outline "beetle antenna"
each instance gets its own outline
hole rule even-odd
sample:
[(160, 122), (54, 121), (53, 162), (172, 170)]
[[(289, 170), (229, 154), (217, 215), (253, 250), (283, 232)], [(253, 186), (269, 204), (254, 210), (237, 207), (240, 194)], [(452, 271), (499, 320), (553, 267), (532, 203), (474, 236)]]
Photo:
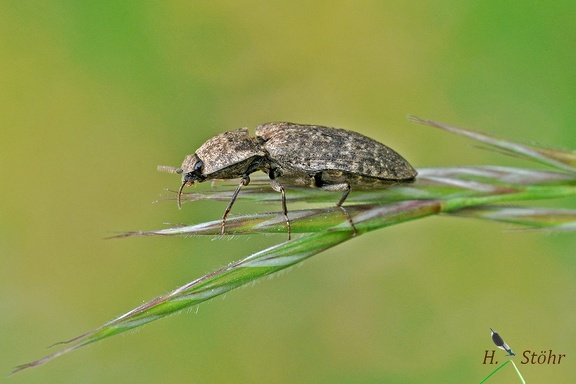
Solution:
[(175, 173), (177, 174), (182, 172), (178, 172), (179, 168), (178, 169), (174, 167), (170, 166), (161, 165), (157, 166), (157, 170), (161, 172), (170, 173)]

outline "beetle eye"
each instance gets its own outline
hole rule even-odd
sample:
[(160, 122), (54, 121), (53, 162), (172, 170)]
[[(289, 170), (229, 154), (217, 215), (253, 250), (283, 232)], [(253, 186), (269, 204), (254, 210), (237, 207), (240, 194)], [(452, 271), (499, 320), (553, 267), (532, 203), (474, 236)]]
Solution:
[(193, 172), (200, 171), (203, 165), (203, 161), (199, 159), (198, 160), (195, 164), (193, 168)]

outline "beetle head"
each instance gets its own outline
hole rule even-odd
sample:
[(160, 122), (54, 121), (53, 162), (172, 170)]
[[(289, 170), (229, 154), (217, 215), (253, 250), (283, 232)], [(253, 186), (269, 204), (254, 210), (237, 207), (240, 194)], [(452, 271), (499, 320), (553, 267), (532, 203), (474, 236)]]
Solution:
[(183, 190), (185, 186), (190, 186), (197, 182), (203, 182), (206, 178), (206, 176), (202, 174), (203, 161), (195, 154), (193, 155), (188, 155), (184, 160), (181, 168), (178, 168), (175, 172), (182, 175), (182, 184), (178, 192), (177, 203), (178, 201), (178, 207), (181, 208), (181, 195)]

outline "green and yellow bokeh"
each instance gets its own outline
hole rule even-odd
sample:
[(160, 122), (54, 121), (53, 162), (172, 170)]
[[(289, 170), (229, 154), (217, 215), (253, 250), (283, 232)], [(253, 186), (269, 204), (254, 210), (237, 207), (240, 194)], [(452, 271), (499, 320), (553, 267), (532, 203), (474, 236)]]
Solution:
[[(512, 138), (576, 149), (576, 6), (575, 2), (469, 1), (409, 2), (350, 1), (78, 2), (0, 1), (0, 168), (2, 196), (0, 203), (0, 318), (1, 330), (0, 374), (51, 351), (44, 347), (88, 331), (144, 302), (217, 268), (286, 239), (283, 235), (224, 238), (142, 238), (103, 240), (122, 231), (157, 229), (168, 223), (197, 223), (220, 218), (225, 202), (186, 203), (180, 212), (173, 201), (151, 204), (169, 189), (179, 188), (180, 177), (156, 172), (157, 164), (177, 165), (208, 138), (223, 131), (274, 121), (291, 121), (340, 127), (358, 131), (393, 147), (417, 167), (489, 164), (532, 166), (470, 146), (467, 140), (406, 121), (408, 114)], [(496, 367), (482, 365), (485, 349), (492, 349), (489, 326), (498, 330), (515, 352), (549, 350), (568, 355), (565, 365), (518, 365), (528, 382), (570, 383), (576, 378), (571, 362), (576, 354), (576, 268), (574, 235), (518, 231), (507, 225), (439, 216), (374, 232), (319, 255), (287, 273), (200, 306), (192, 311), (150, 324), (138, 333), (112, 338), (10, 378), (13, 383), (199, 382), (364, 383), (478, 382)], [(511, 364), (492, 378), (491, 383), (518, 381)], [(254, 208), (251, 203), (237, 202), (235, 213), (250, 213)], [(502, 364), (505, 353), (497, 351)]]

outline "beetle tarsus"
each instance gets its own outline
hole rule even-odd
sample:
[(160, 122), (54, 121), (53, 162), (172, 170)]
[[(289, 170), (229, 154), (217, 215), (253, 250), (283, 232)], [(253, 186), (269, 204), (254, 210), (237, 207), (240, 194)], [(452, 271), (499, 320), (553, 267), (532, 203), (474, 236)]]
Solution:
[(343, 212), (347, 219), (353, 231), (353, 232), (352, 236), (356, 236), (358, 232), (354, 223), (351, 217), (347, 211), (343, 206), (338, 206), (339, 209)]

